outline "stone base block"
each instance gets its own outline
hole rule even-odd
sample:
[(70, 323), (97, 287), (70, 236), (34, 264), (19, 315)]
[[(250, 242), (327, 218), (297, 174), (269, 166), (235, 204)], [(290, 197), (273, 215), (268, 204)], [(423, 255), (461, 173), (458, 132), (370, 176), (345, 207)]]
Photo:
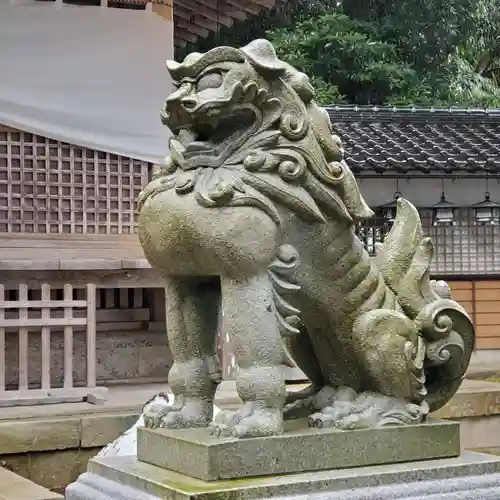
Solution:
[(207, 482), (141, 462), (134, 457), (105, 457), (93, 459), (90, 463), (88, 471), (66, 489), (66, 500), (244, 500), (279, 498), (292, 498), (299, 500), (397, 500), (405, 499), (422, 500), (498, 500), (500, 496), (500, 461), (498, 457), (465, 451), (460, 457), (389, 465), (374, 466), (346, 469)]
[(335, 469), (405, 462), (458, 456), (460, 452), (459, 424), (455, 422), (434, 422), (412, 426), (399, 426), (349, 431), (309, 428), (304, 421), (287, 422), (293, 428), (281, 436), (247, 439), (217, 438), (210, 435), (206, 429), (173, 430), (163, 429), (138, 429), (138, 459), (149, 464), (207, 481)]

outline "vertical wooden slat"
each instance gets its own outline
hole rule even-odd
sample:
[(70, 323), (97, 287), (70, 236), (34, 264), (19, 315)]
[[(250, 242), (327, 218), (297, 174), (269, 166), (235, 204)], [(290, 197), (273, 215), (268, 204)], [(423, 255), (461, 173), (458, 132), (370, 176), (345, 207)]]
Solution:
[(134, 161), (131, 159), (128, 160), (129, 168), (129, 179), (128, 177), (129, 185), (129, 192), (128, 196), (129, 210), (129, 233), (133, 233), (136, 226), (136, 203), (133, 192), (135, 183), (134, 170)]
[(98, 289), (96, 295), (96, 308), (99, 309), (104, 309), (105, 307), (105, 290), (103, 289)]
[(9, 130), (7, 133), (7, 172), (9, 182), (7, 184), (7, 230), (10, 234), (12, 231), (12, 218), (13, 220), (12, 211), (12, 149), (12, 134)]
[(88, 284), (87, 287), (87, 360), (87, 387), (91, 388), (96, 387), (96, 286), (93, 284)]
[[(70, 206), (70, 233), (72, 234), (76, 232), (75, 227), (75, 218), (76, 216), (75, 201), (75, 147), (76, 146), (70, 145), (69, 173), (70, 177), (70, 198), (69, 202)], [(63, 199), (64, 201), (64, 195), (62, 195)]]
[(130, 307), (129, 302), (129, 293), (128, 295), (129, 290), (126, 288), (120, 288), (119, 291), (119, 308), (122, 309), (127, 309)]
[[(5, 328), (0, 327), (0, 392), (5, 391), (6, 367), (6, 363), (5, 348), (6, 348), (5, 341)], [(0, 302), (4, 302), (4, 286), (0, 284)], [(5, 310), (2, 308), (0, 308), (0, 320), (3, 320), (5, 316)]]
[(63, 156), (62, 145), (60, 141), (58, 141), (57, 148), (57, 191), (58, 195), (57, 200), (54, 200), (57, 205), (57, 231), (59, 234), (63, 233), (63, 216), (62, 183), (62, 178)]
[[(106, 195), (106, 234), (111, 234), (111, 225), (112, 209), (111, 188), (110, 190), (111, 177), (110, 154), (106, 152), (105, 157), (105, 175), (106, 183), (105, 181)], [(101, 197), (100, 193), (98, 193), (98, 199), (102, 198)]]
[[(19, 391), (28, 390), (28, 329), (25, 327), (20, 327), (19, 332), (19, 358), (18, 362), (19, 370)], [(24, 302), (28, 300), (28, 288), (27, 284), (19, 284), (19, 301)], [(19, 307), (19, 317), (22, 321), (28, 319), (28, 309), (25, 307)]]
[(151, 305), (150, 310), (152, 309), (151, 313), (151, 317), (153, 321), (162, 323), (166, 323), (165, 300), (165, 292), (163, 288), (153, 288), (149, 290), (151, 298), (150, 303)]
[(133, 297), (133, 308), (142, 308), (144, 303), (144, 299), (143, 294), (144, 296), (144, 290), (141, 288), (134, 288)]
[(116, 307), (115, 302), (115, 296), (114, 289), (112, 288), (109, 288), (105, 289), (105, 308), (110, 308), (112, 309)]
[(101, 208), (99, 194), (99, 153), (96, 151), (94, 151), (94, 160), (93, 164), (94, 180), (95, 184), (94, 186), (95, 190), (92, 199), (94, 203), (95, 209), (94, 227), (93, 232), (98, 235), (100, 231), (100, 224)]
[(123, 208), (123, 182), (122, 161), (122, 157), (118, 157), (117, 162), (117, 196), (118, 218), (118, 234), (123, 234), (124, 211)]
[(89, 231), (87, 231), (88, 220), (87, 216), (88, 212), (88, 202), (87, 195), (88, 197), (87, 188), (87, 181), (86, 179), (88, 171), (87, 166), (88, 168), (87, 159), (87, 149), (83, 147), (82, 156), (82, 229), (82, 233), (85, 234)]
[[(41, 318), (42, 327), (41, 330), (41, 383), (42, 389), (49, 389), (51, 384), (51, 368), (50, 364), (51, 358), (51, 333), (49, 325), (50, 323), (50, 309), (46, 307), (42, 307)], [(50, 301), (50, 285), (46, 283), (41, 285), (41, 301)]]
[(25, 159), (24, 155), (25, 149), (25, 134), (20, 132), (19, 141), (19, 165), (20, 169), (19, 174), (20, 177), (18, 186), (19, 192), (19, 197), (18, 204), (19, 216), (17, 222), (19, 226), (19, 230), (25, 232), (25, 216), (23, 208), (27, 200), (25, 198), (24, 200), (25, 188), (24, 182), (25, 178)]
[(45, 218), (44, 222), (45, 227), (44, 229), (46, 233), (50, 233), (50, 183), (49, 181), (50, 177), (51, 155), (50, 142), (48, 138), (44, 138), (45, 162), (44, 168), (41, 169), (45, 171), (45, 182), (43, 186), (45, 191), (41, 198), (44, 200), (45, 206)]
[[(477, 308), (476, 284), (476, 280), (472, 280), (471, 284), (472, 292), (472, 311), (471, 318), (474, 325), (475, 327), (476, 323), (476, 320), (477, 316), (476, 312)], [(474, 350), (476, 350), (477, 346), (477, 344), (474, 345)]]
[[(64, 329), (64, 388), (73, 388), (73, 326), (65, 326)], [(64, 284), (64, 300), (67, 301), (72, 300), (73, 296), (73, 289), (71, 284)], [(73, 315), (73, 307), (64, 307), (64, 319), (70, 319)]]

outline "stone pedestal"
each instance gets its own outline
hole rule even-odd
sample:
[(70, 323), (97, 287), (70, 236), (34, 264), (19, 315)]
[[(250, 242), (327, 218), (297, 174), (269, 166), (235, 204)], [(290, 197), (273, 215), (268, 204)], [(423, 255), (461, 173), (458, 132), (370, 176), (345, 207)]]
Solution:
[(138, 457), (102, 457), (91, 460), (87, 472), (66, 489), (66, 500), (244, 500), (281, 497), (288, 498), (366, 500), (398, 499), (459, 500), (500, 498), (500, 459), (489, 455), (467, 452), (460, 454), (458, 424), (451, 422), (435, 422), (425, 425), (351, 431), (324, 429), (292, 428), (283, 436), (242, 440), (212, 438), (205, 429), (178, 431), (141, 429), (138, 438)]
[(141, 461), (195, 478), (208, 481), (316, 471), (384, 464), (388, 464), (458, 456), (460, 452), (459, 424), (452, 422), (434, 422), (429, 424), (349, 431), (309, 428), (301, 421), (286, 423), (291, 426), (284, 435), (271, 437), (247, 439), (226, 438), (222, 439), (211, 436), (206, 429), (176, 430), (158, 429), (139, 429), (137, 454)]

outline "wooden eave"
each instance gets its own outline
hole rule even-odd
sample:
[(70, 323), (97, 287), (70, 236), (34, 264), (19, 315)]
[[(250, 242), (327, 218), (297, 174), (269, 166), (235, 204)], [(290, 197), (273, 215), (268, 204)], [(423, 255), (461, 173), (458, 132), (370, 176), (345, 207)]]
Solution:
[[(153, 0), (153, 11), (171, 19), (173, 10), (174, 34), (174, 42), (176, 47), (183, 47), (188, 43), (194, 43), (199, 38), (205, 38), (212, 32), (216, 32), (220, 26), (231, 27), (235, 21), (244, 21), (250, 17), (260, 15), (263, 10), (270, 9), (274, 6), (276, 0)], [(116, 3), (125, 4), (146, 4), (149, 0), (115, 0)]]

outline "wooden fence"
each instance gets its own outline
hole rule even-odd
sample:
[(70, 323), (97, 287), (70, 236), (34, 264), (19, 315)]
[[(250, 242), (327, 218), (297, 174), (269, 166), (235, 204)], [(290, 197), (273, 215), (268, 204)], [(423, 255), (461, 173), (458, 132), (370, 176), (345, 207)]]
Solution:
[[(430, 212), (425, 210), (421, 211), (423, 230), (425, 236), (430, 236), (434, 245), (434, 256), (431, 266), (432, 276), (447, 277), (500, 274), (500, 225), (481, 225), (475, 223), (472, 210), (465, 208), (457, 211), (456, 224), (447, 226), (434, 226)], [(357, 233), (370, 254), (375, 253), (375, 244), (384, 241), (391, 227), (380, 216), (361, 225), (357, 229)]]
[[(44, 282), (38, 290), (29, 290), (28, 285), (21, 282), (14, 300), (6, 300), (4, 287), (0, 284), (0, 406), (13, 406), (25, 404), (43, 404), (68, 401), (81, 401), (85, 399), (96, 402), (105, 396), (105, 389), (96, 387), (96, 288), (94, 284), (88, 284), (85, 289), (85, 299), (75, 299), (73, 286), (69, 284), (64, 285), (62, 298), (55, 297), (50, 285)], [(74, 354), (73, 349), (74, 328), (84, 327), (86, 331), (86, 383), (84, 388), (74, 386), (73, 365)], [(63, 330), (64, 340), (64, 372), (62, 388), (52, 388), (51, 336), (54, 329)], [(6, 357), (8, 336), (18, 335), (18, 351), (17, 386), (13, 389), (6, 386)], [(38, 384), (29, 384), (29, 359), (31, 354), (29, 340), (32, 335), (40, 335), (41, 371)], [(84, 311), (83, 316), (75, 313), (79, 310)]]

